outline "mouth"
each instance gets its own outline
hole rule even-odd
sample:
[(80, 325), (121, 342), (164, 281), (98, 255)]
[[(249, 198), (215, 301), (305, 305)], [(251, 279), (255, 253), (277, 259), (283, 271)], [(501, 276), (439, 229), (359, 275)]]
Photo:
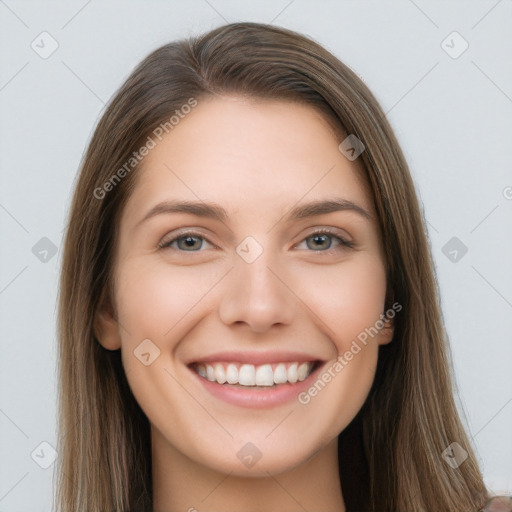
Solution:
[(262, 361), (260, 357), (254, 357), (252, 364), (248, 355), (244, 356), (239, 356), (242, 362), (234, 357), (223, 358), (219, 357), (200, 361), (195, 361), (187, 365), (190, 370), (204, 387), (211, 394), (222, 400), (238, 406), (251, 407), (269, 407), (281, 404), (297, 398), (300, 392), (308, 387), (313, 377), (323, 365), (324, 361), (306, 358), (302, 356), (285, 358), (281, 361), (274, 356), (272, 361)]
[(316, 363), (314, 360), (307, 362), (284, 362), (269, 364), (258, 365), (236, 362), (230, 362), (194, 363), (191, 368), (201, 377), (211, 382), (215, 382), (222, 385), (235, 386), (241, 388), (262, 389), (266, 389), (286, 384), (292, 384), (304, 381), (312, 372)]

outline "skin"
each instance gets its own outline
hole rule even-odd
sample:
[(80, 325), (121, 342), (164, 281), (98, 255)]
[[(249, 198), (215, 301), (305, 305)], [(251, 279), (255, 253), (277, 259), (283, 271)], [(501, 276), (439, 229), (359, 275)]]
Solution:
[[(381, 240), (373, 202), (361, 174), (359, 161), (349, 161), (337, 148), (343, 137), (312, 107), (290, 102), (217, 96), (203, 99), (142, 161), (135, 188), (121, 216), (115, 262), (115, 294), (113, 303), (98, 310), (94, 328), (101, 345), (110, 350), (120, 349), (131, 390), (151, 423), (155, 511), (269, 511), (290, 512), (299, 510), (345, 511), (338, 473), (337, 437), (362, 407), (374, 379), (379, 346), (392, 341), (393, 327), (389, 321), (307, 405), (295, 399), (272, 408), (254, 409), (233, 405), (211, 395), (186, 365), (190, 362), (223, 350), (292, 351), (314, 355), (330, 368), (364, 329), (374, 325), (384, 311), (386, 280)], [(214, 202), (226, 209), (228, 216), (223, 222), (186, 213), (161, 213), (141, 222), (149, 210), (159, 202), (171, 199)], [(349, 209), (285, 222), (284, 217), (297, 204), (341, 196), (368, 210), (370, 220)], [(253, 236), (264, 250), (252, 264), (240, 257), (235, 248), (248, 236)], [(177, 242), (165, 249), (157, 245), (177, 237), (181, 228), (192, 228), (201, 234), (192, 251)], [(147, 367), (133, 353), (146, 338), (161, 352)], [(261, 459), (249, 469), (236, 455), (250, 441), (261, 452)], [(316, 243), (311, 232), (316, 228), (331, 228), (335, 233)], [(339, 244), (336, 235), (354, 242), (354, 249)]]

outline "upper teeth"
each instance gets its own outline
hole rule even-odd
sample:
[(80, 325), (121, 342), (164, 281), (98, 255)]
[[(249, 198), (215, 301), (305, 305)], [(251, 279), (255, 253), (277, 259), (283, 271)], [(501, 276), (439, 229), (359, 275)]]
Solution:
[(207, 363), (195, 365), (195, 369), (198, 374), (210, 381), (219, 383), (238, 384), (246, 386), (271, 386), (275, 384), (292, 383), (305, 380), (310, 373), (313, 367), (313, 362), (298, 363), (279, 363), (276, 365), (267, 364), (256, 366), (249, 364), (237, 364), (231, 363), (226, 365), (221, 363), (209, 364)]

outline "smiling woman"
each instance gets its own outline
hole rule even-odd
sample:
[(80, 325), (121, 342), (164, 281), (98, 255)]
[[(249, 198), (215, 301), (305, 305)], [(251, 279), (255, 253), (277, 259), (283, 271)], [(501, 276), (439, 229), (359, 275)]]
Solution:
[[(437, 287), (423, 219), (408, 168), (394, 134), (374, 96), (354, 73), (318, 44), (290, 30), (254, 23), (236, 23), (157, 49), (140, 64), (117, 93), (98, 124), (85, 157), (73, 199), (64, 252), (59, 306), (60, 374), (60, 460), (56, 502), (63, 511), (281, 511), (478, 511), (489, 499), (470, 443), (455, 408)], [(157, 132), (160, 137), (108, 192), (103, 186)], [(168, 130), (161, 127), (192, 98), (196, 103)]]

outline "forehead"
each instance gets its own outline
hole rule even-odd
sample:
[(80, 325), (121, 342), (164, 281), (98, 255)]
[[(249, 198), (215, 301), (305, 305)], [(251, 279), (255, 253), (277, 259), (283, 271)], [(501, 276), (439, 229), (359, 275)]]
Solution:
[(124, 216), (126, 222), (136, 222), (136, 218), (153, 204), (171, 199), (215, 201), (234, 213), (250, 212), (254, 215), (282, 213), (301, 200), (308, 201), (335, 195), (357, 203), (372, 212), (372, 204), (362, 172), (362, 166), (356, 161), (351, 163), (337, 148), (344, 137), (334, 129), (332, 124), (315, 108), (294, 102), (275, 100), (256, 100), (230, 96), (204, 99), (161, 139), (143, 160), (138, 171), (137, 182)]

